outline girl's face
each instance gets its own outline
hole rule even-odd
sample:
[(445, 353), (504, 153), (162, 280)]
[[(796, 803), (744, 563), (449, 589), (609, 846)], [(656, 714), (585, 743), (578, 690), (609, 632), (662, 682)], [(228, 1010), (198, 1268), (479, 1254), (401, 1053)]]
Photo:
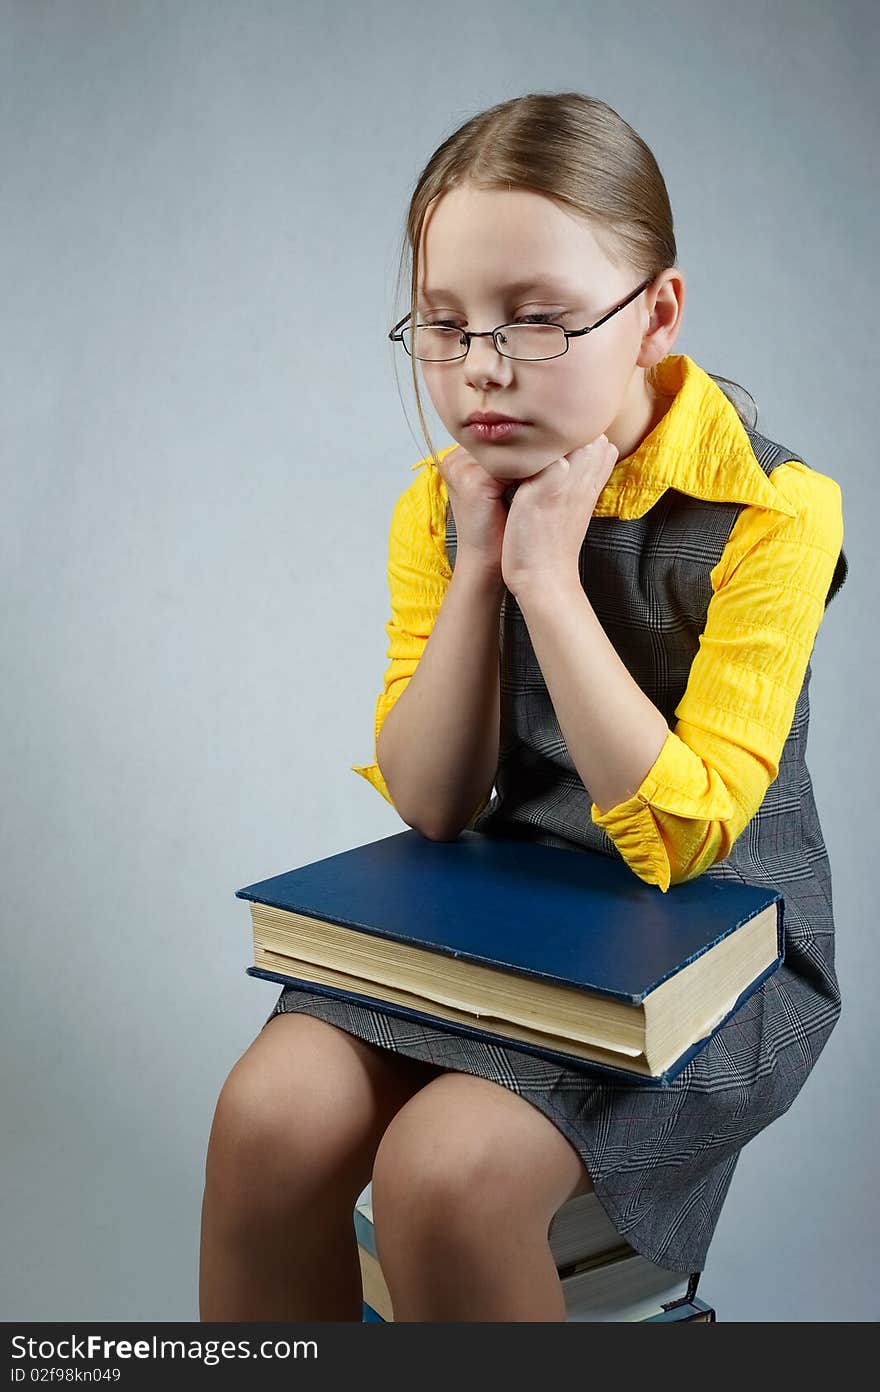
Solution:
[[(652, 319), (647, 297), (655, 298), (655, 282), (594, 333), (569, 340), (565, 354), (543, 361), (512, 360), (497, 353), (491, 338), (474, 339), (465, 360), (419, 363), (430, 398), (446, 430), (494, 477), (514, 481), (536, 474), (559, 457), (605, 433), (625, 456), (649, 429), (654, 400), (645, 384), (643, 368), (665, 355), (676, 328), (646, 338)], [(465, 184), (442, 195), (428, 212), (422, 234), (417, 304), (418, 320), (439, 319), (473, 331), (488, 330), (526, 315), (543, 314), (570, 330), (592, 325), (634, 290), (643, 278), (608, 261), (585, 219), (540, 194), (525, 189), (481, 190)], [(476, 411), (502, 413), (532, 423), (505, 442), (479, 441), (464, 423)], [(524, 288), (510, 288), (519, 281), (529, 282)]]

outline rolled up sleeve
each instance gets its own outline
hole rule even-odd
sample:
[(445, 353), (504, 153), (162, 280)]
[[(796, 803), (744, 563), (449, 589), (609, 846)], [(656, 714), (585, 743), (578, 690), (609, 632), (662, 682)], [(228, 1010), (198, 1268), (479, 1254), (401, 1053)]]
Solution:
[(769, 786), (775, 779), (843, 546), (842, 494), (836, 481), (793, 460), (776, 467), (769, 479), (798, 511), (794, 517), (755, 506), (742, 507), (719, 563), (711, 573), (713, 593), (684, 694), (675, 709), (676, 723), (636, 793), (603, 814), (593, 802), (590, 819), (607, 833), (637, 876), (665, 891), (725, 859), (762, 802)]
[(418, 665), (449, 585), (452, 573), (445, 551), (445, 488), (436, 470), (429, 466), (423, 470), (397, 500), (393, 511), (389, 534), (387, 568), (391, 615), (385, 626), (388, 639), (387, 656), (390, 660), (375, 706), (373, 739), (374, 759), (370, 764), (349, 767), (375, 788), (390, 805), (394, 804), (376, 758), (378, 737), (386, 716), (408, 685)]

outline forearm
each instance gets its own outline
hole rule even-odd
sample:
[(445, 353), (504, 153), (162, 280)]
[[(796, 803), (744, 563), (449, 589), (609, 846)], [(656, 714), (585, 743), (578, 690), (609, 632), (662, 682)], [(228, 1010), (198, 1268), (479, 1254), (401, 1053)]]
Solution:
[(578, 579), (516, 594), (567, 748), (590, 797), (603, 813), (633, 795), (655, 762), (670, 729), (665, 718), (635, 682), (604, 631)]
[(454, 839), (490, 792), (498, 765), (500, 729), (499, 657), (499, 614), (505, 586), (499, 575), (491, 575), (465, 552), (460, 550), (448, 588), (417, 667), (405, 690), (385, 717), (377, 742), (376, 758), (395, 807), (404, 822), (433, 839)]

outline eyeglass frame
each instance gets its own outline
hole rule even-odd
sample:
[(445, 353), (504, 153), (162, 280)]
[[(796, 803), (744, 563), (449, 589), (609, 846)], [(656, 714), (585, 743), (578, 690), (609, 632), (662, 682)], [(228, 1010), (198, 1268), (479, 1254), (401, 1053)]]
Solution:
[[(646, 280), (621, 302), (593, 324), (577, 330), (566, 330), (560, 325), (550, 325), (558, 329), (565, 335), (565, 347), (562, 352), (547, 358), (535, 359), (513, 358), (503, 353), (495, 336), (505, 328), (518, 326), (513, 323), (503, 324), (490, 331), (475, 332), (462, 329), (458, 331), (467, 341), (464, 353), (455, 358), (437, 359), (421, 359), (407, 353), (417, 361), (438, 362), (458, 362), (466, 359), (473, 338), (492, 336), (497, 353), (514, 361), (551, 361), (568, 352), (568, 340), (573, 337), (584, 336), (601, 326), (635, 299), (656, 279), (656, 275)], [(408, 352), (403, 337), (402, 328), (412, 316), (411, 310), (393, 327), (388, 336), (390, 341), (403, 343), (404, 349)]]

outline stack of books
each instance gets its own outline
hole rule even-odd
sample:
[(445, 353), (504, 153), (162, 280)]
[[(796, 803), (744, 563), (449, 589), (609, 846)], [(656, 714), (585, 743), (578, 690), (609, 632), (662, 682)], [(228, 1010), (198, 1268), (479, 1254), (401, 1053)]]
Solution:
[[(715, 1310), (696, 1295), (699, 1272), (688, 1277), (663, 1268), (639, 1254), (621, 1240), (594, 1192), (570, 1199), (555, 1215), (547, 1234), (561, 1283), (568, 1322), (621, 1322), (716, 1321)], [(363, 1291), (362, 1322), (394, 1322), (392, 1303), (377, 1254), (372, 1211), (372, 1182), (360, 1194), (354, 1212)]]
[[(784, 896), (772, 887), (747, 885), (737, 878), (699, 877), (664, 892), (638, 879), (622, 860), (579, 849), (569, 850), (465, 830), (452, 842), (432, 841), (411, 829), (246, 886), (235, 893), (250, 903), (255, 956), (248, 974), (373, 1008), (449, 1032), (489, 1040), (582, 1070), (665, 1088), (782, 961)], [(696, 1278), (656, 1266), (621, 1240), (594, 1193), (576, 1196), (556, 1214), (549, 1234), (570, 1321), (715, 1320), (714, 1310), (696, 1297)], [(367, 1320), (391, 1321), (394, 1315), (375, 1249), (369, 1185), (354, 1208)]]
[(578, 1068), (653, 1086), (667, 1086), (782, 960), (784, 898), (776, 888), (702, 876), (663, 892), (637, 878), (623, 861), (589, 851), (569, 850), (465, 831), (453, 842), (432, 841), (411, 829), (244, 887), (235, 894), (250, 901), (254, 948), (251, 975), (363, 1004), (449, 1031), (482, 1038)]

